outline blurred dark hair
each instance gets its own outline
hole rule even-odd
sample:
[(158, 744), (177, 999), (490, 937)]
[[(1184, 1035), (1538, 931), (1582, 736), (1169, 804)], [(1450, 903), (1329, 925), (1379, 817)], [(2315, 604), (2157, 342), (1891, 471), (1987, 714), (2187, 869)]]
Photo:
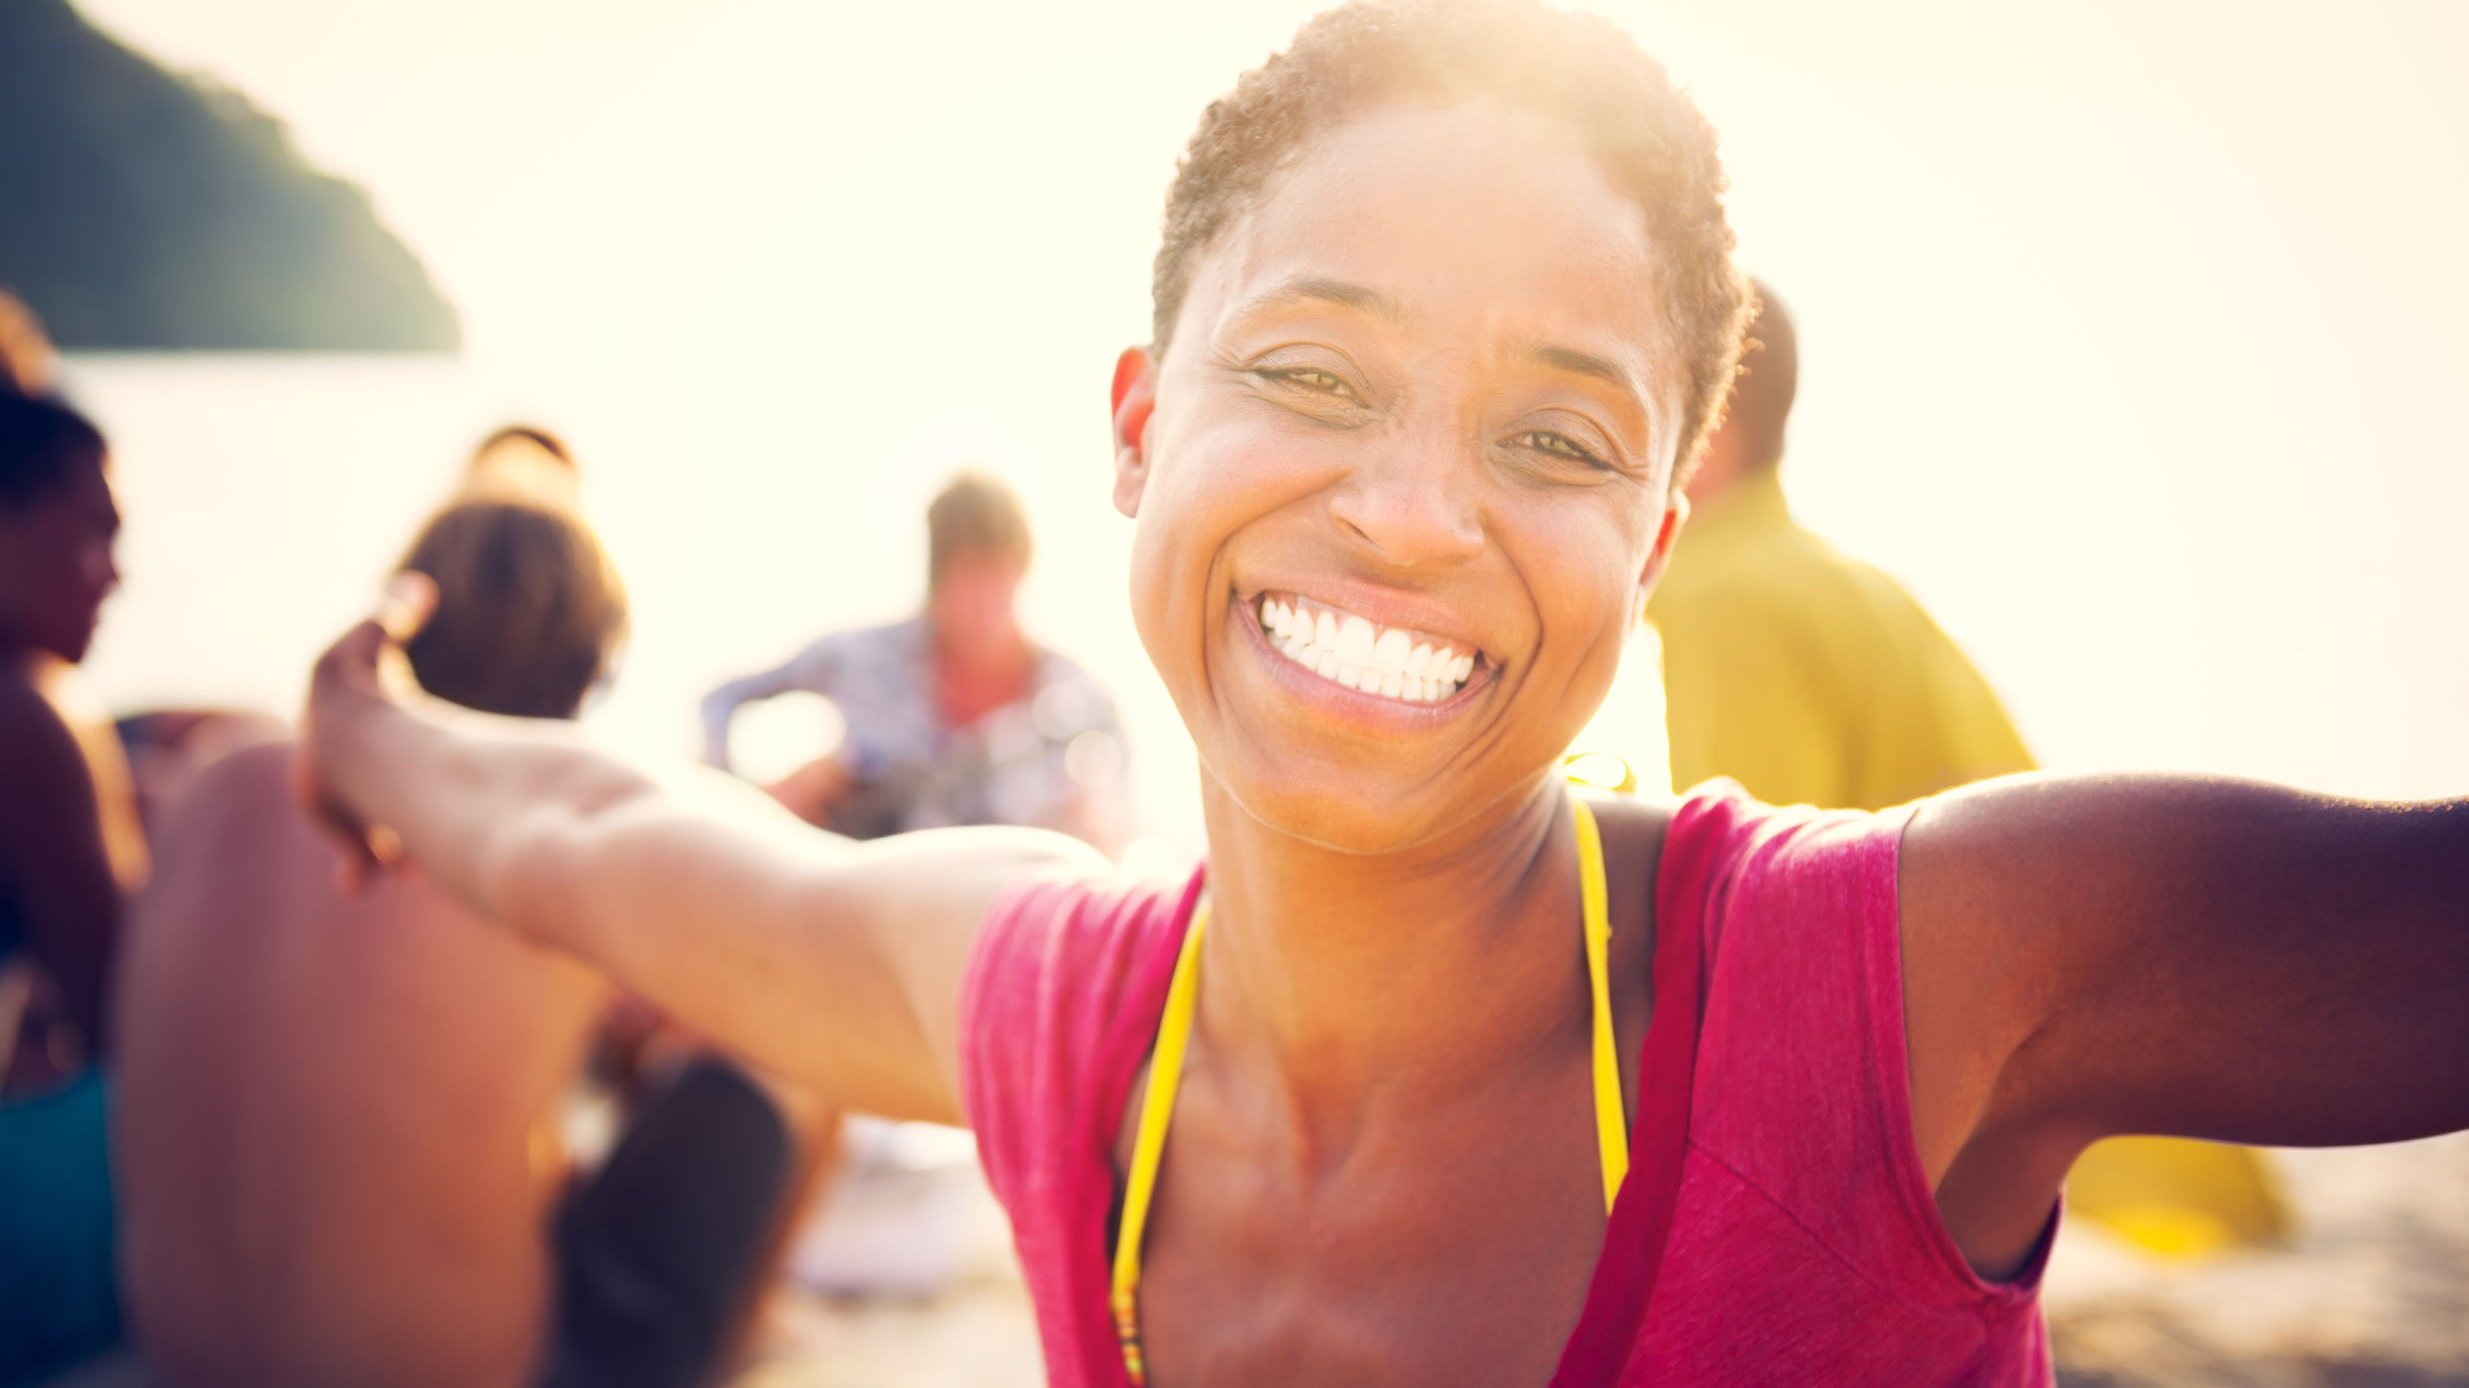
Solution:
[(15, 510), (44, 499), (73, 476), (78, 467), (100, 467), (106, 459), (106, 443), (100, 431), (80, 413), (63, 404), (0, 390), (0, 505)]
[(1738, 456), (1753, 467), (1764, 468), (1778, 463), (1784, 453), (1788, 422), (1797, 394), (1798, 362), (1796, 328), (1785, 304), (1766, 281), (1752, 279), (1755, 301), (1739, 373), (1733, 386), (1722, 429), (1738, 435), (1741, 446)]
[(451, 702), (492, 713), (570, 719), (609, 667), (626, 631), (628, 606), (620, 578), (594, 533), (575, 511), (522, 496), (479, 494), (453, 501), (428, 521), (397, 568), (427, 575), (437, 586), (437, 603), (431, 618), (406, 646), (412, 669), (424, 689)]

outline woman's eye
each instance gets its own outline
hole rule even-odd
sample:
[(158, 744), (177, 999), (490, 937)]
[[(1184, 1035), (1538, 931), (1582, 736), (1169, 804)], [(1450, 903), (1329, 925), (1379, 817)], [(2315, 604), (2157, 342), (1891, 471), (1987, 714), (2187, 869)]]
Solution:
[(1330, 372), (1316, 368), (1302, 367), (1265, 370), (1262, 374), (1269, 379), (1318, 393), (1348, 399), (1356, 397), (1354, 391), (1343, 379)]
[(1521, 446), (1558, 457), (1598, 466), (1602, 465), (1601, 460), (1594, 452), (1558, 433), (1544, 430), (1531, 430), (1517, 434), (1517, 441)]

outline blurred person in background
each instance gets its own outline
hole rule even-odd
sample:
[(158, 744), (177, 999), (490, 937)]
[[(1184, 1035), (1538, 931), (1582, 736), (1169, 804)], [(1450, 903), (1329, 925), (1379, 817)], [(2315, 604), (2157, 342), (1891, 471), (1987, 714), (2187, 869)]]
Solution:
[[(120, 1329), (112, 1272), (113, 1227), (106, 1148), (106, 1089), (99, 1065), (114, 1043), (109, 993), (125, 897), (142, 883), (148, 860), (125, 765), (110, 723), (82, 692), (75, 677), (118, 576), (113, 551), (120, 523), (108, 477), (106, 441), (90, 422), (63, 404), (17, 394), (14, 382), (39, 379), (12, 367), (0, 392), (0, 1385), (13, 1384), (113, 1343)], [(23, 325), (7, 359), (22, 362)]]
[(839, 746), (768, 787), (775, 797), (810, 822), (860, 840), (931, 826), (1010, 824), (1059, 829), (1114, 855), (1127, 831), (1125, 744), (1114, 701), (1094, 677), (1065, 655), (1034, 643), (1021, 628), (1016, 601), (1033, 552), (1027, 516), (1010, 487), (984, 474), (962, 473), (928, 507), (928, 587), (924, 612), (896, 624), (826, 635), (782, 666), (725, 683), (702, 704), (706, 761), (727, 769), (731, 720), (745, 704), (793, 692), (820, 694), (836, 705), (846, 729)]
[(1799, 526), (1788, 507), (1780, 473), (1798, 380), (1797, 334), (1785, 306), (1768, 285), (1753, 281), (1757, 307), (1728, 407), (1686, 489), (1690, 515), (1673, 547), (1671, 566), (1647, 607), (1662, 642), (1673, 785), (1684, 788), (1725, 775), (1768, 804), (1879, 810), (1965, 783), (2033, 768), (2032, 758), (1998, 698), (1967, 657), (1898, 582)]
[[(2032, 769), (2034, 764), (2013, 722), (1983, 675), (1902, 584), (1798, 525), (1787, 503), (1781, 473), (1799, 376), (1798, 333), (1786, 306), (1770, 285), (1753, 279), (1755, 302), (1740, 374), (1686, 491), (1691, 513), (1647, 612), (1662, 640), (1673, 785), (1681, 789), (1726, 776), (1769, 804), (1879, 810), (1978, 780)], [(2233, 1241), (2266, 1242), (2289, 1233), (2289, 1214), (2258, 1153), (2243, 1148), (2162, 1138), (2125, 1138), (2097, 1145), (2078, 1161), (2069, 1179), (2070, 1208), (2153, 1252), (2204, 1253)]]
[[(126, 1027), (116, 1105), (126, 1294), (146, 1360), (182, 1388), (688, 1384), (700, 1380), (742, 1319), (790, 1155), (781, 1118), (765, 1095), (727, 1066), (694, 1061), (648, 1097), (605, 1166), (571, 1185), (560, 1118), (612, 990), (592, 972), (482, 928), (442, 893), (410, 876), (347, 892), (291, 791), (293, 750), (286, 740), (238, 751), (205, 770), (165, 816), (154, 883), (135, 913), (119, 999)], [(438, 621), (406, 652), (410, 674), (437, 697), (470, 709), (564, 721), (575, 716), (621, 643), (628, 608), (614, 569), (578, 514), (483, 480), (427, 521), (398, 567), (434, 582)]]

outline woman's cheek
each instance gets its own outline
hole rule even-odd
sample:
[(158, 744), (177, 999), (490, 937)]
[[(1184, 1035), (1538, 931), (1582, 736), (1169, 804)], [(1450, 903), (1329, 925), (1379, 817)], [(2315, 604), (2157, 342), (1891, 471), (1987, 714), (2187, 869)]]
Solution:
[(1577, 660), (1580, 682), (1591, 685), (1598, 676), (1607, 687), (1638, 608), (1637, 579), (1645, 564), (1644, 541), (1618, 518), (1581, 514), (1558, 517), (1562, 523), (1544, 528), (1545, 543), (1531, 547), (1535, 592), (1553, 609), (1543, 614), (1546, 622), (1569, 633), (1583, 653)]

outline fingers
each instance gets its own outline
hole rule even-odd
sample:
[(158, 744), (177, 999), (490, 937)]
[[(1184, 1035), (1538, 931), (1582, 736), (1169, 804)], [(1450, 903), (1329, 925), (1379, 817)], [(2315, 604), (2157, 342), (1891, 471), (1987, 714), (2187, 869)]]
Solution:
[(349, 629), (331, 645), (319, 659), (312, 675), (312, 703), (321, 690), (383, 688), (381, 670), (393, 652), (425, 626), (436, 605), (436, 587), (427, 576), (408, 571), (394, 575), (373, 615)]
[(312, 677), (301, 755), (294, 761), (294, 789), (299, 803), (339, 853), (335, 886), (349, 895), (401, 855), (399, 841), (388, 829), (367, 823), (340, 796), (330, 777), (340, 767), (331, 759), (347, 755), (336, 735), (355, 718), (363, 696), (387, 697), (385, 667), (401, 662), (400, 646), (421, 628), (435, 608), (436, 585), (424, 575), (407, 572), (394, 576), (374, 614), (347, 631), (320, 657)]
[(376, 833), (366, 827), (320, 783), (306, 754), (294, 755), (291, 776), (295, 800), (321, 835), (338, 853), (334, 879), (336, 890), (346, 896), (356, 893), (383, 864)]

